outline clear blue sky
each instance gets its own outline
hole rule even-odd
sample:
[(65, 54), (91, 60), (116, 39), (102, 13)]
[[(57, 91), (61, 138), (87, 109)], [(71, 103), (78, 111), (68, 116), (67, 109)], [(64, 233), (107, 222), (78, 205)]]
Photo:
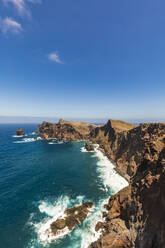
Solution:
[(127, 119), (150, 118), (161, 119), (165, 117), (165, 0), (40, 0), (0, 0), (0, 115), (33, 116), (43, 116), (69, 118), (104, 118)]

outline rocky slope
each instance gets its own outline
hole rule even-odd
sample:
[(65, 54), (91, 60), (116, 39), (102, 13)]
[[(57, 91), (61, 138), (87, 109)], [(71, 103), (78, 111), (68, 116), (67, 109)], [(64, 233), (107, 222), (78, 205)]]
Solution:
[(96, 125), (91, 124), (82, 122), (74, 122), (62, 120), (61, 120), (56, 124), (55, 124), (48, 122), (44, 122), (40, 125), (38, 127), (38, 131), (37, 131), (41, 136), (41, 137), (46, 139), (51, 138), (55, 138), (59, 140), (63, 139), (66, 140), (76, 140), (89, 139), (89, 136), (90, 132), (96, 128)]
[(91, 134), (91, 138), (94, 142), (98, 142), (112, 162), (116, 163), (117, 168), (119, 168), (121, 173), (128, 177), (130, 181), (130, 185), (119, 192), (110, 198), (109, 202), (105, 207), (108, 213), (104, 214), (105, 218), (105, 222), (97, 224), (96, 229), (102, 228), (102, 234), (99, 240), (91, 244), (90, 248), (117, 248), (121, 247), (125, 248), (129, 247), (146, 248), (161, 248), (165, 247), (165, 124), (158, 123), (142, 124), (138, 127), (134, 127), (129, 130), (117, 130), (111, 121), (109, 121), (105, 126), (95, 129)]

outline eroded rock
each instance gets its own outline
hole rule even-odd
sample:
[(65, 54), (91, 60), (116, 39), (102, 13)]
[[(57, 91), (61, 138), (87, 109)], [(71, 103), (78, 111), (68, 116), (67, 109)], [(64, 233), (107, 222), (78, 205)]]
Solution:
[(77, 226), (83, 222), (87, 217), (90, 211), (93, 206), (93, 203), (91, 202), (86, 202), (81, 205), (66, 209), (64, 213), (65, 215), (65, 217), (64, 217), (60, 219), (60, 218), (55, 221), (51, 224), (51, 230), (54, 235), (57, 235), (59, 231), (60, 231), (66, 228), (70, 231), (71, 231)]

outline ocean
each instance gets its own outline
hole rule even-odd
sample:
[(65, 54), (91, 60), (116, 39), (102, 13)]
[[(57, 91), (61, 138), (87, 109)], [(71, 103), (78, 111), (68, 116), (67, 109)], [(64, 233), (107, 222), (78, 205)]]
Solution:
[[(96, 148), (94, 152), (86, 152), (84, 148), (85, 141), (64, 143), (53, 140), (35, 140), (36, 134), (34, 133), (37, 128), (37, 124), (1, 124), (0, 127), (0, 248), (42, 248), (46, 247), (51, 248), (87, 248), (90, 243), (99, 237), (99, 233), (95, 233), (95, 226), (98, 221), (102, 219), (102, 211), (105, 211), (103, 206), (108, 201), (109, 197), (127, 185), (127, 182), (115, 172), (113, 164)], [(66, 233), (55, 239), (51, 233), (49, 228), (52, 221), (55, 220), (64, 213), (65, 209), (82, 203), (88, 200), (94, 202), (94, 207), (86, 220), (79, 226), (69, 233)], [(26, 134), (26, 137), (14, 137), (18, 127), (22, 127)]]

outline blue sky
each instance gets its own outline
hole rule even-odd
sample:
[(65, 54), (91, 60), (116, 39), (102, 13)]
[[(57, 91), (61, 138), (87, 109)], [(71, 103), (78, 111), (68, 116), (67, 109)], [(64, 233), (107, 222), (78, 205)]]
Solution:
[(103, 118), (126, 119), (161, 119), (165, 117), (165, 27), (165, 1), (160, 0), (65, 0), (0, 0), (0, 115), (19, 116), (43, 116), (65, 118)]

